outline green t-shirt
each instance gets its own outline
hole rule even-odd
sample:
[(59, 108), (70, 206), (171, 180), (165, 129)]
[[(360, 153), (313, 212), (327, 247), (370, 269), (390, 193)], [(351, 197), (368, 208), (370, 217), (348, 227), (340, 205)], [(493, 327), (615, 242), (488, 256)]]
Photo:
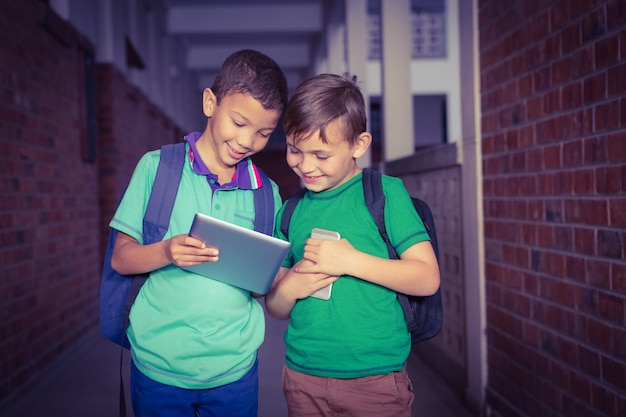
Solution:
[[(287, 365), (297, 371), (313, 375), (338, 378), (355, 378), (401, 370), (408, 356), (411, 346), (410, 339), (402, 309), (394, 291), (351, 276), (341, 276), (333, 285), (331, 299), (325, 300), (310, 297), (297, 301), (291, 312), (291, 319), (285, 335)], [(383, 258), (388, 258), (387, 248), (379, 233), (374, 221), (365, 204), (362, 182), (362, 173), (335, 189), (319, 193), (307, 192), (294, 211), (289, 230), (289, 240), (293, 245), (282, 266), (289, 268), (302, 259), (304, 243), (313, 228), (317, 227), (338, 232), (360, 251)], [(385, 213), (386, 226), (390, 240), (399, 255), (413, 245), (429, 238), (421, 220), (415, 211), (409, 195), (400, 179), (383, 175), (382, 182), (386, 198)], [(278, 230), (278, 237), (285, 238)], [(283, 216), (280, 210), (279, 219)]]
[[(140, 292), (131, 310), (128, 334), (133, 359), (140, 371), (155, 381), (187, 389), (205, 389), (223, 385), (238, 380), (249, 371), (256, 359), (256, 352), (264, 338), (265, 325), (262, 307), (247, 291), (189, 272), (171, 264), (152, 272)], [(205, 175), (196, 174), (190, 162), (185, 164), (168, 231), (163, 239), (188, 232), (196, 212), (201, 212), (238, 225), (253, 229), (255, 214), (252, 190), (239, 188), (219, 189), (213, 193)], [(142, 223), (160, 155), (160, 150), (146, 153), (138, 163), (123, 199), (111, 222), (110, 226), (133, 237), (142, 243)], [(243, 160), (237, 171), (238, 175), (245, 175), (253, 166), (251, 160)], [(276, 212), (282, 202), (276, 184), (272, 182)]]

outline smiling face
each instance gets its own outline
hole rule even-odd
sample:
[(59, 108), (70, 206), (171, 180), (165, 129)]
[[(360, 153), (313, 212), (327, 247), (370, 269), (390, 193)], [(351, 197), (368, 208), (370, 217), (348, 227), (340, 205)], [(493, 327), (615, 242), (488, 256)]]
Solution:
[[(219, 105), (211, 89), (205, 89), (203, 97), (204, 114), (209, 118), (207, 128), (198, 142), (198, 149), (204, 162), (214, 173), (227, 175), (234, 173), (235, 165), (243, 159), (260, 151), (267, 145), (270, 136), (280, 120), (280, 113), (275, 110), (267, 110), (255, 99), (250, 94), (234, 93), (228, 94), (222, 98)], [(207, 152), (202, 152), (208, 147), (212, 149)]]
[(327, 191), (338, 187), (359, 173), (360, 169), (356, 163), (356, 159), (363, 155), (368, 148), (372, 138), (368, 132), (361, 133), (353, 145), (345, 138), (343, 126), (339, 120), (335, 120), (328, 125), (325, 131), (326, 141), (322, 140), (319, 130), (305, 138), (297, 140), (292, 136), (287, 136), (287, 152), (286, 159), (288, 164), (292, 169), (302, 180), (306, 188), (315, 192)]

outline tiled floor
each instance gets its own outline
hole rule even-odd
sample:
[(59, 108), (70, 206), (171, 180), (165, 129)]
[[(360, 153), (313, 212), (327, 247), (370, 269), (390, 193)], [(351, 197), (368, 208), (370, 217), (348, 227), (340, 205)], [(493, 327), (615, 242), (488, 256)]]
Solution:
[[(76, 416), (101, 417), (111, 417), (118, 416), (119, 400), (119, 371), (120, 349), (102, 337), (98, 328), (86, 336), (81, 344), (63, 356), (35, 383), (29, 385), (28, 389), (21, 397), (13, 399), (10, 404), (0, 404), (0, 414), (4, 417), (72, 417)], [(286, 417), (287, 413), (280, 385), (280, 374), (284, 358), (284, 347), (281, 335), (287, 323), (268, 318), (266, 341), (259, 351), (259, 417)], [(413, 409), (413, 417), (473, 417), (441, 379), (415, 357), (412, 356), (407, 365), (414, 386), (415, 398)], [(128, 378), (129, 356), (128, 351), (124, 351), (124, 374), (126, 391), (128, 391)], [(127, 394), (127, 417), (133, 416)]]

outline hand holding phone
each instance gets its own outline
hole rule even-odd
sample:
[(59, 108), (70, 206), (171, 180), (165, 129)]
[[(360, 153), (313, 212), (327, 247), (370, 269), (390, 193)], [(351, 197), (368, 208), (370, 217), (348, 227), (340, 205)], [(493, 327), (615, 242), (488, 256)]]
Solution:
[[(311, 234), (311, 238), (323, 239), (334, 240), (340, 240), (340, 234), (337, 232), (327, 230), (318, 228), (313, 228)], [(332, 290), (332, 283), (320, 289), (311, 294), (310, 296), (324, 300), (330, 299)]]

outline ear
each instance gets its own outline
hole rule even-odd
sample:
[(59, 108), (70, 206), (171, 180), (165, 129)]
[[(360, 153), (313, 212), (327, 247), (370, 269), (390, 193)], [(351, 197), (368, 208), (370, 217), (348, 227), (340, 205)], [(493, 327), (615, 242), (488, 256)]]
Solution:
[(353, 147), (353, 158), (357, 159), (364, 155), (369, 148), (371, 144), (372, 140), (372, 135), (368, 132), (362, 132), (358, 137)]
[(217, 99), (213, 91), (209, 88), (205, 88), (203, 92), (203, 111), (206, 117), (211, 117), (217, 105)]

